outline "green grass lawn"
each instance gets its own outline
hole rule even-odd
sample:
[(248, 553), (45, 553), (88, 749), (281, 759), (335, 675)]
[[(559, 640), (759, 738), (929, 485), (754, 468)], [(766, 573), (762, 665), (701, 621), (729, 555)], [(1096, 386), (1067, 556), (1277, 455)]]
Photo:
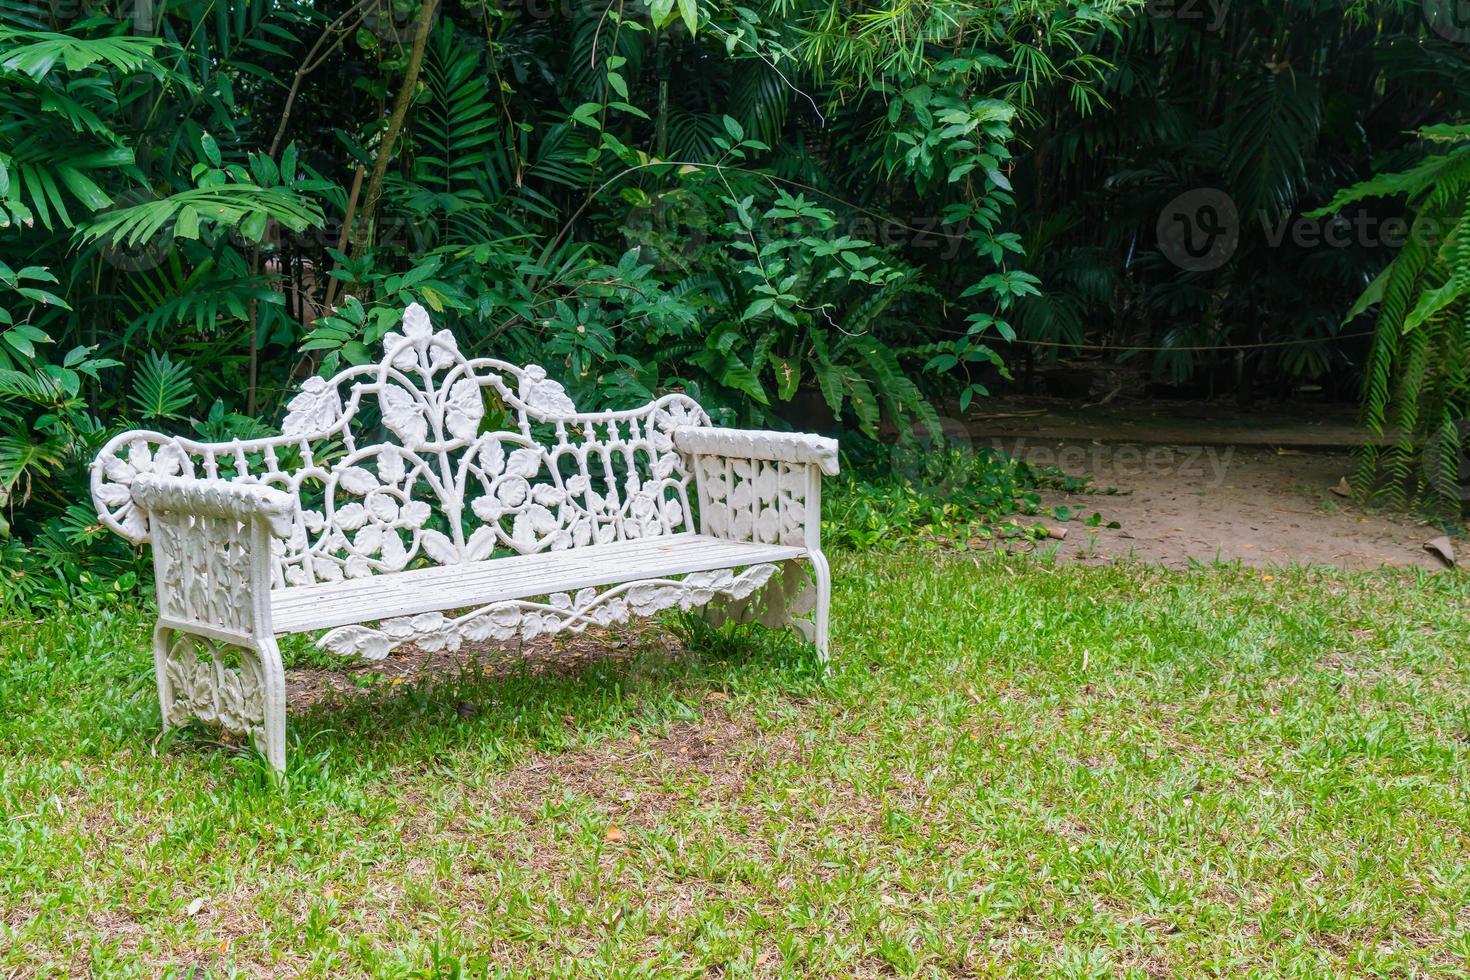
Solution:
[(809, 975), (1470, 973), (1470, 587), (1450, 575), (1073, 568), (911, 552), (838, 560), (832, 675), (821, 681), (803, 647), (765, 637), (753, 645), (699, 639), (696, 655), (671, 657), (655, 641), (642, 653), (489, 679), (467, 671), (435, 685), (379, 683), (354, 700), (293, 717), (289, 781), (275, 789), (261, 763), (198, 732), (158, 740), (146, 613), (124, 610), (4, 626), (0, 654), (0, 974), (350, 975), (567, 974)]

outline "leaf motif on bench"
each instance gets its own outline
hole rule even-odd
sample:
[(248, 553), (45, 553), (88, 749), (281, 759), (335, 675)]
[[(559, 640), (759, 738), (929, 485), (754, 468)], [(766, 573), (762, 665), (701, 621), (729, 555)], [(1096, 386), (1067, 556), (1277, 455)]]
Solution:
[(785, 562), (775, 579), (758, 592), (743, 596), (718, 596), (709, 605), (704, 617), (714, 626), (729, 621), (740, 623), (758, 623), (769, 628), (790, 627), (811, 642), (817, 635), (815, 616), (817, 605), (817, 588), (808, 565), (798, 562)]
[(290, 538), (277, 550), (276, 561), (282, 561), (291, 553), (310, 557), (310, 574), (303, 563), (287, 564), (283, 573), (286, 584), (305, 585), (315, 581), (340, 581), (343, 577), (360, 578), (378, 571), (402, 570), (422, 548), (428, 549), (426, 525), (434, 512), (430, 503), (415, 498), (414, 491), (423, 481), (427, 464), (415, 454), (396, 446), (382, 444), (352, 455), (347, 463), (326, 474), (325, 511), (300, 508)]
[(414, 449), (422, 448), (427, 441), (429, 426), (424, 407), (405, 389), (391, 384), (380, 391), (379, 395), (384, 425), (400, 439), (405, 448)]
[[(162, 706), (167, 723), (177, 725), (195, 719), (208, 724), (217, 724), (229, 731), (260, 738), (265, 721), (261, 692), (265, 683), (258, 655), (244, 648), (187, 633), (175, 632), (167, 646), (165, 672), (172, 699)], [(230, 666), (228, 661), (231, 651), (238, 657), (239, 666)]]
[(444, 403), (444, 428), (456, 439), (474, 439), (484, 415), (484, 402), (480, 384), (472, 379), (459, 379), (451, 385)]
[(333, 653), (380, 661), (401, 644), (411, 642), (428, 651), (457, 650), (465, 640), (482, 641), (529, 640), (546, 635), (627, 621), (632, 615), (645, 616), (675, 608), (687, 611), (720, 599), (737, 602), (747, 600), (779, 570), (777, 564), (756, 564), (739, 571), (725, 569), (687, 574), (681, 579), (654, 579), (624, 583), (601, 592), (587, 587), (574, 594), (558, 593), (548, 596), (545, 602), (518, 600), (500, 602), (454, 618), (435, 612), (383, 620), (376, 628), (359, 625), (340, 627), (327, 632), (316, 645)]
[(383, 346), (391, 366), (403, 371), (417, 370), (427, 375), (449, 366), (461, 358), (455, 338), (451, 332), (444, 330), (434, 333), (428, 311), (415, 302), (406, 308), (402, 319), (403, 335), (391, 331), (384, 335)]
[(144, 538), (148, 531), (146, 516), (133, 500), (132, 485), (137, 477), (147, 474), (166, 476), (194, 476), (193, 462), (177, 440), (149, 433), (139, 435), (128, 442), (125, 456), (105, 453), (98, 458), (97, 472), (93, 476), (93, 496), (100, 513), (114, 521), (123, 535), (132, 539)]
[(329, 431), (340, 421), (343, 411), (342, 401), (337, 386), (318, 376), (314, 376), (303, 383), (300, 391), (288, 404), (288, 410), (282, 426), (282, 433), (287, 436), (309, 435)]
[[(557, 472), (549, 467), (545, 450), (536, 445), (517, 445), (519, 438), (502, 434), (486, 434), (463, 462), (464, 477), (458, 482), (467, 490), (476, 486), (481, 493), (471, 501), (470, 510), (483, 524), (473, 532), (467, 545), (467, 560), (485, 559), (497, 543), (509, 545), (522, 553), (562, 549), (574, 545), (573, 537), (568, 527), (574, 519), (568, 508), (569, 495)], [(509, 519), (508, 534), (503, 523)], [(507, 455), (507, 443), (512, 447)]]
[(740, 459), (726, 460), (715, 457), (701, 457), (699, 474), (708, 504), (706, 516), (711, 534), (767, 543), (799, 543), (803, 540), (806, 505), (806, 475), (803, 468), (789, 463)]
[(384, 386), (379, 393), (384, 423), (399, 439), (406, 449), (420, 450), (438, 441), (430, 439), (431, 434), (443, 435), (453, 440), (469, 440), (474, 439), (484, 415), (484, 406), (480, 383), (470, 378), (461, 378), (451, 384), (440, 399), (433, 399), (420, 392), (391, 384)]
[(530, 409), (549, 418), (574, 415), (577, 409), (561, 384), (548, 378), (544, 369), (537, 365), (529, 365), (524, 369), (520, 395)]

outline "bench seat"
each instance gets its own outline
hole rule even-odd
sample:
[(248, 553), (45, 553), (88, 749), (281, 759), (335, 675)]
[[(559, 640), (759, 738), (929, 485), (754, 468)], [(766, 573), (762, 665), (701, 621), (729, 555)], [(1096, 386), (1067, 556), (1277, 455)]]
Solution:
[(380, 619), (488, 605), (492, 603), (677, 575), (804, 558), (805, 548), (731, 541), (694, 532), (538, 554), (509, 556), (464, 565), (432, 567), (339, 582), (272, 590), (272, 625), (277, 635), (314, 631)]

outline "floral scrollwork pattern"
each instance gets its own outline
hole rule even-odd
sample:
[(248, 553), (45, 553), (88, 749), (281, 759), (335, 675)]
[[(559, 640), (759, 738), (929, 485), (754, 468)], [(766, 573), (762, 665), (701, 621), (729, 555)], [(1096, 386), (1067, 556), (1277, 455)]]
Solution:
[(162, 707), (165, 723), (171, 728), (195, 720), (250, 737), (260, 747), (265, 741), (267, 681), (265, 663), (257, 652), (248, 648), (175, 630), (162, 646), (164, 661), (160, 680), (164, 696)]
[(590, 626), (605, 626), (675, 608), (687, 611), (721, 599), (736, 601), (747, 599), (765, 586), (777, 571), (776, 564), (752, 565), (740, 571), (725, 570), (691, 573), (679, 579), (651, 579), (625, 583), (600, 592), (590, 587), (574, 593), (554, 593), (543, 602), (524, 600), (502, 601), (454, 618), (435, 612), (384, 620), (375, 627), (357, 625), (335, 628), (320, 639), (317, 645), (332, 652), (379, 661), (400, 645), (411, 642), (428, 651), (457, 650), (464, 641), (524, 639), (567, 631), (581, 632)]
[(310, 586), (402, 570), (420, 564), (449, 564), (484, 560), (498, 553), (530, 554), (691, 531), (691, 476), (675, 443), (676, 432), (711, 425), (706, 412), (685, 394), (669, 394), (640, 409), (581, 414), (563, 387), (540, 367), (467, 356), (450, 330), (434, 329), (426, 310), (413, 304), (404, 313), (401, 332), (386, 333), (380, 362), (350, 367), (334, 377), (308, 379), (289, 402), (280, 436), (212, 443), (144, 431), (119, 434), (103, 448), (92, 468), (92, 491), (102, 523), (138, 544), (152, 538), (151, 510), (136, 492), (140, 476), (154, 475), (275, 488), (294, 500), (289, 531), (271, 550), (274, 587)]

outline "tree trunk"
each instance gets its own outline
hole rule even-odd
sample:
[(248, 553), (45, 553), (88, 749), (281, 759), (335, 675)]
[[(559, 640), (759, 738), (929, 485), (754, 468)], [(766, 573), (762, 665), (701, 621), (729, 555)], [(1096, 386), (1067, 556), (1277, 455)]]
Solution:
[(424, 0), (415, 28), (410, 55), (388, 124), (377, 152), (361, 210), (356, 219), (353, 232), (353, 255), (358, 254), (371, 243), (373, 222), (381, 195), (383, 182), (418, 81), (428, 37), (438, 8), (438, 0)]

